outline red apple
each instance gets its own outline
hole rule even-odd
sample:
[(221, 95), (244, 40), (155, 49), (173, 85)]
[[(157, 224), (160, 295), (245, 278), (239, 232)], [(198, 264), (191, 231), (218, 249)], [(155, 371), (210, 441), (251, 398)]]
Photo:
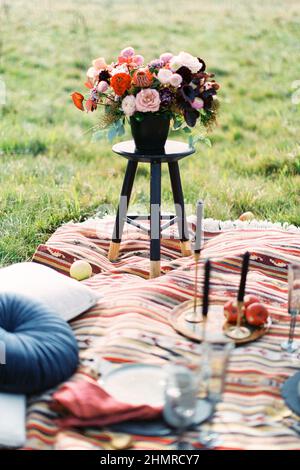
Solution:
[(237, 320), (238, 310), (237, 302), (234, 300), (228, 300), (224, 306), (224, 314), (228, 322), (236, 324)]
[(268, 310), (264, 304), (257, 302), (249, 305), (246, 309), (246, 319), (249, 324), (255, 326), (260, 326), (264, 324), (266, 322), (269, 315)]
[(260, 301), (260, 300), (257, 296), (250, 294), (249, 294), (244, 297), (244, 308), (247, 309), (247, 307), (253, 303), (259, 303)]

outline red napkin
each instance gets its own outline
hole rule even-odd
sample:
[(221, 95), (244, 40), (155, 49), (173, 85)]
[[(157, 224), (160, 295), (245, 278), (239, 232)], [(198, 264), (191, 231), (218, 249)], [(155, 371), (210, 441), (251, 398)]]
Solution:
[(157, 418), (161, 413), (162, 409), (145, 405), (135, 406), (117, 401), (104, 390), (100, 387), (97, 381), (91, 379), (90, 381), (68, 382), (61, 386), (53, 395), (54, 403), (52, 409), (66, 411), (71, 413), (56, 421), (61, 427), (80, 426), (104, 426), (129, 420), (148, 420)]

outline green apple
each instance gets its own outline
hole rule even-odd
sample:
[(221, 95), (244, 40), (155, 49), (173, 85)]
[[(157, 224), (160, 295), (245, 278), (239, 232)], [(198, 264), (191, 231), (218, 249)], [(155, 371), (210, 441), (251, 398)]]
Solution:
[(86, 279), (91, 277), (92, 273), (92, 268), (89, 262), (84, 260), (77, 260), (71, 265), (70, 270), (70, 276), (75, 279), (79, 281)]

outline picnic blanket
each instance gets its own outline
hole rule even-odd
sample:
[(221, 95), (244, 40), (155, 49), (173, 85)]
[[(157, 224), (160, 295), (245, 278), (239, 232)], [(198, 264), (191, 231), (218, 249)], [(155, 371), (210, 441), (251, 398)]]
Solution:
[[(112, 263), (108, 261), (107, 256), (112, 230), (112, 219), (91, 219), (81, 223), (68, 223), (57, 230), (47, 243), (39, 246), (33, 258), (35, 262), (42, 263), (68, 275), (71, 263), (77, 259), (87, 259), (93, 267), (93, 276), (83, 283), (104, 295), (96, 306), (71, 322), (72, 327), (80, 345), (81, 364), (73, 380), (89, 380), (92, 373), (87, 363), (104, 360), (114, 363), (135, 363), (166, 364), (171, 357), (150, 340), (154, 338), (173, 341), (176, 349), (192, 359), (195, 354), (195, 344), (175, 332), (168, 320), (169, 313), (177, 305), (193, 297), (194, 267), (193, 257), (181, 258), (179, 242), (173, 238), (175, 228), (168, 229), (162, 241), (162, 276), (149, 281), (149, 241), (147, 236), (134, 227), (126, 225), (119, 261)], [(300, 436), (287, 426), (284, 418), (287, 411), (280, 393), (280, 385), (300, 367), (300, 358), (293, 360), (281, 351), (280, 344), (288, 335), (290, 317), (287, 312), (287, 264), (300, 261), (300, 230), (295, 228), (288, 230), (280, 226), (276, 227), (258, 228), (248, 224), (209, 224), (205, 222), (205, 242), (201, 257), (201, 266), (208, 256), (212, 261), (211, 304), (223, 302), (236, 295), (240, 278), (241, 256), (247, 249), (251, 254), (251, 265), (247, 282), (247, 293), (259, 295), (268, 306), (272, 316), (272, 325), (268, 333), (260, 340), (235, 349), (230, 361), (223, 401), (218, 406), (212, 422), (205, 425), (220, 435), (220, 449), (300, 449)], [(107, 440), (106, 430), (100, 428), (60, 429), (57, 422), (58, 414), (51, 408), (53, 390), (31, 398), (28, 405), (26, 449), (103, 449)], [(174, 442), (174, 437), (151, 437), (133, 436), (133, 449), (171, 449)], [(189, 228), (192, 233), (195, 229), (195, 217), (190, 217)], [(300, 337), (299, 325), (296, 329), (296, 339)], [(200, 271), (200, 283), (203, 279), (202, 265)]]

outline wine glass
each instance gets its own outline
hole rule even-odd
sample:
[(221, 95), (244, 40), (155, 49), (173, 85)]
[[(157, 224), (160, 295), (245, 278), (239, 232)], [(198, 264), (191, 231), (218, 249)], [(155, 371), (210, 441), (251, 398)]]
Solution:
[(196, 412), (198, 385), (198, 381), (195, 374), (190, 369), (184, 365), (179, 364), (170, 367), (166, 382), (165, 391), (165, 403), (163, 413), (164, 418), (167, 423), (177, 431), (177, 435), (176, 450), (188, 450), (194, 448), (184, 441), (184, 433), (194, 422)]
[(291, 354), (298, 350), (299, 344), (294, 341), (294, 336), (297, 318), (300, 313), (300, 265), (290, 264), (288, 267), (288, 311), (291, 317), (290, 324), (289, 335), (288, 340), (283, 342), (281, 346), (283, 350)]
[[(214, 412), (217, 405), (221, 402), (224, 389), (228, 363), (231, 353), (234, 348), (234, 343), (230, 341), (222, 343), (207, 343), (204, 350), (204, 355), (202, 358), (202, 365), (201, 380), (202, 386), (206, 393), (207, 400), (211, 403), (213, 411)], [(204, 448), (209, 449), (216, 447), (218, 444), (218, 434), (209, 430), (200, 429), (201, 430), (198, 436), (198, 442), (203, 445)], [(211, 419), (213, 416), (213, 412), (210, 417)]]

